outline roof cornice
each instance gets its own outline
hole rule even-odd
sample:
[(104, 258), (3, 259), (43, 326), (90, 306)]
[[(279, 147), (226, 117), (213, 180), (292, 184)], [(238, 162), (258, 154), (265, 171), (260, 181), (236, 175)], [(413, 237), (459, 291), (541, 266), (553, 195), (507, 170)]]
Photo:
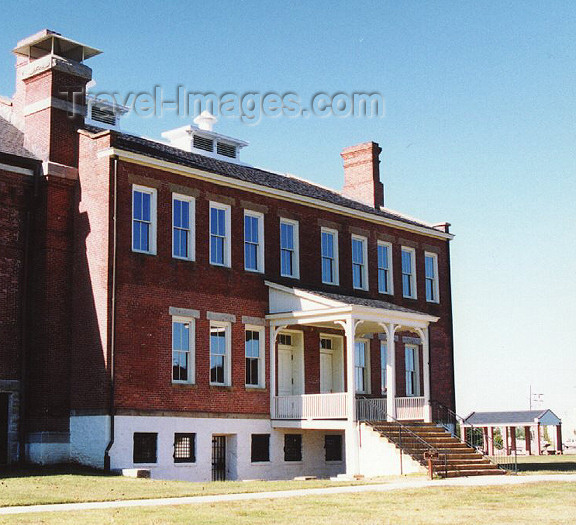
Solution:
[(454, 238), (453, 234), (438, 231), (350, 208), (310, 197), (299, 195), (289, 192), (245, 181), (237, 180), (231, 177), (214, 173), (180, 164), (159, 159), (145, 155), (124, 150), (120, 148), (111, 147), (98, 151), (98, 157), (117, 156), (122, 160), (136, 164), (163, 170), (193, 178), (204, 179), (217, 184), (274, 197), (284, 200), (301, 204), (344, 215), (363, 219), (376, 224), (382, 224), (399, 229), (421, 234), (430, 237), (446, 240), (450, 240)]

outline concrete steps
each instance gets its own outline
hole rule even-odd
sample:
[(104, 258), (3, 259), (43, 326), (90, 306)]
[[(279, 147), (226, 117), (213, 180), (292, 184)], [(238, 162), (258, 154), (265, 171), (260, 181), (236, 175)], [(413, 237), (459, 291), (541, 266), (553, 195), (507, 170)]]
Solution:
[(438, 476), (449, 478), (467, 476), (494, 475), (502, 475), (507, 473), (491, 462), (475, 449), (462, 442), (453, 436), (443, 428), (437, 426), (433, 423), (413, 422), (407, 422), (402, 425), (408, 428), (414, 435), (408, 432), (397, 423), (384, 421), (372, 423), (372, 428), (423, 465), (427, 465), (427, 460), (424, 456), (430, 445), (439, 451), (440, 457), (432, 460), (435, 472)]

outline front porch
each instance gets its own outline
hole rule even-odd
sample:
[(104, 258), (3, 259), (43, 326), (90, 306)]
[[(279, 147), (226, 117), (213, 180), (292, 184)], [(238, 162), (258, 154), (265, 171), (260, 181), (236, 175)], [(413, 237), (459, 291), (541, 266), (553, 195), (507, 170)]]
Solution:
[[(270, 413), (274, 427), (309, 428), (345, 428), (362, 421), (405, 420), (430, 422), (430, 399), (429, 344), (428, 326), (438, 318), (381, 301), (294, 289), (267, 282), (270, 293), (270, 366), (271, 390)], [(311, 338), (311, 330), (315, 332), (317, 340)], [(312, 362), (311, 355), (318, 360)]]
[[(387, 419), (387, 412), (388, 402), (387, 397), (356, 397), (355, 404), (355, 414), (349, 414), (348, 392), (343, 392), (337, 393), (311, 394), (273, 396), (271, 419), (276, 420), (304, 420), (308, 421), (321, 420), (349, 420), (352, 415), (355, 421), (382, 421)], [(396, 397), (394, 403), (396, 414), (394, 418), (400, 421), (407, 420), (427, 420), (428, 416), (426, 412), (427, 405), (424, 396), (413, 396), (409, 397)]]

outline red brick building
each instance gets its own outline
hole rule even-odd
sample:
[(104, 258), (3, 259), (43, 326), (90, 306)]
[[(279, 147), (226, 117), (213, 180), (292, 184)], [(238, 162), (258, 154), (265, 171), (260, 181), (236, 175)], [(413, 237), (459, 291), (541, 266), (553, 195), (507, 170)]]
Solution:
[(20, 458), (39, 463), (74, 461), (99, 467), (150, 469), (154, 477), (193, 479), (238, 479), (391, 472), (383, 450), (381, 467), (374, 467), (378, 445), (371, 442), (368, 425), (371, 420), (430, 420), (433, 400), (454, 409), (454, 379), (448, 224), (431, 225), (385, 208), (379, 170), (379, 146), (373, 142), (344, 149), (344, 190), (340, 193), (296, 178), (247, 166), (238, 159), (245, 142), (214, 132), (212, 116), (204, 114), (191, 125), (165, 133), (163, 143), (117, 131), (118, 110), (100, 101), (86, 100), (85, 88), (93, 73), (83, 62), (100, 52), (46, 30), (18, 43), (16, 93), (12, 99), (0, 99), (0, 349), (0, 393), (2, 462), (12, 463)]

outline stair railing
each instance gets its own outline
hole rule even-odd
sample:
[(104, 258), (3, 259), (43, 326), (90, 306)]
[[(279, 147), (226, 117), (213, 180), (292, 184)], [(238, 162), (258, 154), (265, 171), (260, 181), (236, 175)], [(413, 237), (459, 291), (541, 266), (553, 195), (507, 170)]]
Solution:
[[(447, 477), (447, 458), (446, 454), (442, 454), (438, 449), (415, 433), (410, 429), (392, 416), (387, 415), (387, 421), (382, 421), (385, 423), (393, 422), (397, 426), (389, 429), (385, 427), (378, 428), (377, 432), (383, 433), (389, 440), (397, 445), (401, 452), (400, 457), (400, 470), (402, 475), (402, 454), (404, 451), (403, 439), (405, 442), (408, 438), (411, 442), (415, 441), (425, 448), (422, 455), (423, 459), (418, 461), (425, 466), (430, 469), (431, 478), (435, 469), (436, 473), (442, 472), (434, 468), (434, 463), (426, 459), (436, 457), (443, 462), (443, 469), (445, 477)], [(365, 423), (373, 427), (378, 426), (376, 422), (366, 422)], [(393, 435), (397, 432), (398, 436)]]
[(431, 400), (432, 412), (432, 420), (437, 424), (442, 426), (456, 438), (474, 449), (499, 468), (505, 470), (515, 473), (518, 473), (517, 452), (515, 448), (508, 453), (507, 445), (504, 441), (506, 436), (497, 440), (497, 435), (493, 437), (481, 428), (466, 424), (464, 419), (456, 413), (438, 401)]

